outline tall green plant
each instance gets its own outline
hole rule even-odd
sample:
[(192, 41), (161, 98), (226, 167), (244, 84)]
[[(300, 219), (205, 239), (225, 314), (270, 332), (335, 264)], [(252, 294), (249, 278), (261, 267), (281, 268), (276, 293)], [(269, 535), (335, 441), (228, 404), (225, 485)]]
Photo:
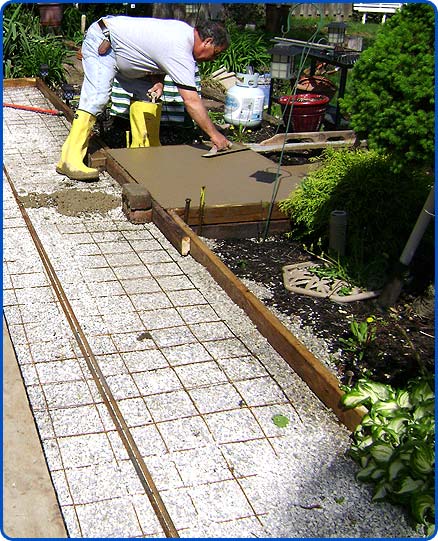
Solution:
[(41, 64), (48, 64), (49, 72), (45, 82), (49, 84), (59, 84), (64, 80), (65, 74), (63, 63), (69, 62), (69, 56), (73, 54), (63, 43), (61, 37), (52, 34), (42, 35), (40, 20), (25, 4), (10, 4), (3, 9), (3, 76), (8, 78), (31, 77), (39, 76)]
[(382, 28), (373, 44), (364, 51), (352, 70), (347, 91), (341, 102), (343, 111), (349, 115), (351, 126), (360, 137), (368, 140), (369, 147), (390, 155), (393, 169), (400, 171), (404, 164), (411, 163), (431, 166), (434, 158), (434, 124), (435, 116), (434, 93), (434, 66), (435, 17), (433, 5), (425, 3), (410, 3), (403, 6)]
[(82, 13), (75, 6), (71, 5), (67, 5), (64, 10), (63, 14), (62, 23), (61, 27), (63, 36), (67, 39), (72, 40), (75, 44), (79, 45), (82, 41), (84, 36), (81, 31), (81, 23)]
[(255, 71), (265, 71), (269, 65), (271, 57), (268, 52), (269, 46), (269, 42), (263, 33), (256, 31), (243, 30), (234, 25), (228, 25), (228, 30), (230, 37), (230, 47), (220, 55), (215, 61), (201, 64), (200, 66), (201, 76), (206, 77), (218, 69), (223, 66), (229, 71), (240, 73), (245, 73), (248, 66), (252, 66)]

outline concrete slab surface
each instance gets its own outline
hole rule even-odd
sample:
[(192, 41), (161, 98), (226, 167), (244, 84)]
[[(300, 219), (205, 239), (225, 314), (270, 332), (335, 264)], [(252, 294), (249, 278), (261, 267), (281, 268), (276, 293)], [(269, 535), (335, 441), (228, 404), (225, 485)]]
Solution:
[[(97, 384), (85, 350), (80, 347), (78, 328), (70, 326), (65, 306), (68, 301), (102, 375), (180, 537), (416, 537), (401, 509), (385, 504), (372, 505), (370, 488), (355, 481), (356, 465), (345, 455), (350, 443), (349, 433), (317, 398), (203, 268), (189, 256), (181, 257), (154, 224), (136, 225), (127, 222), (121, 208), (121, 187), (105, 172), (97, 183), (75, 183), (54, 172), (69, 126), (63, 118), (8, 108), (3, 113), (3, 155), (6, 172), (3, 181), (3, 305), (4, 313), (48, 469), (68, 536), (82, 538), (164, 537), (164, 532)], [(47, 108), (51, 106), (34, 87), (4, 88), (5, 101)], [(47, 538), (53, 533), (47, 528), (54, 515), (33, 518)], [(22, 533), (22, 517), (15, 513), (6, 526)], [(9, 182), (13, 184), (30, 221), (26, 224)], [(277, 414), (288, 418), (287, 426), (278, 427), (273, 420)], [(159, 180), (163, 168), (156, 163), (150, 172)], [(72, 213), (71, 200), (88, 203)], [(23, 451), (8, 458), (25, 458), (28, 441), (24, 441)], [(7, 385), (3, 394), (11, 404), (11, 389)], [(3, 442), (6, 449), (14, 436), (8, 433)], [(42, 261), (52, 263), (50, 274)], [(45, 256), (36, 247), (43, 245)]]
[[(194, 207), (199, 205), (201, 188), (205, 186), (205, 202), (206, 206), (246, 204), (265, 202), (269, 203), (272, 198), (273, 190), (277, 176), (278, 165), (262, 155), (250, 150), (221, 155), (211, 158), (201, 157), (209, 150), (204, 147), (185, 145), (166, 146), (132, 149), (113, 149), (109, 152), (129, 174), (148, 189), (152, 196), (165, 208), (184, 207), (186, 198), (190, 198)], [(276, 200), (286, 198), (301, 180), (309, 169), (308, 164), (291, 168), (281, 168), (279, 172), (279, 184)]]

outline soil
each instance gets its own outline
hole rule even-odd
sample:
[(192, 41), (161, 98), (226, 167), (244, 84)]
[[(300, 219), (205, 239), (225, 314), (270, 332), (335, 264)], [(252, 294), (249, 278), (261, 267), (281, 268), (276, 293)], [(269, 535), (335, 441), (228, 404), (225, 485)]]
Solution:
[[(266, 306), (292, 318), (299, 318), (302, 326), (309, 327), (315, 336), (326, 340), (340, 381), (353, 384), (362, 375), (383, 383), (389, 383), (396, 387), (403, 386), (408, 379), (418, 376), (423, 368), (433, 372), (434, 362), (434, 292), (423, 297), (415, 295), (407, 288), (401, 292), (396, 304), (389, 309), (384, 309), (378, 304), (379, 299), (341, 303), (291, 292), (284, 287), (282, 268), (286, 265), (312, 260), (311, 256), (305, 251), (300, 243), (292, 241), (284, 236), (268, 237), (265, 241), (254, 239), (216, 240), (212, 249), (239, 278), (250, 280), (266, 287), (270, 295), (264, 295), (262, 300)], [(342, 339), (348, 340), (351, 336), (350, 323), (353, 319), (357, 322), (365, 322), (371, 315), (375, 318), (376, 336), (364, 350), (363, 358), (359, 361), (356, 355), (347, 351)], [(334, 354), (342, 349), (341, 356)]]
[[(327, 340), (339, 379), (342, 383), (353, 384), (362, 375), (383, 383), (389, 383), (396, 387), (404, 386), (407, 380), (420, 374), (425, 370), (434, 372), (434, 291), (431, 285), (427, 291), (427, 282), (418, 287), (403, 289), (395, 305), (388, 309), (383, 309), (376, 300), (369, 300), (338, 304), (326, 299), (310, 297), (288, 291), (283, 284), (282, 269), (284, 265), (307, 261), (311, 258), (300, 243), (294, 242), (285, 236), (268, 237), (264, 242), (257, 239), (239, 239), (215, 241), (213, 249), (216, 253), (238, 277), (258, 283), (269, 291), (269, 295), (263, 295), (262, 302), (291, 318), (299, 318), (301, 325), (309, 327), (315, 336)], [(351, 339), (350, 321), (364, 322), (373, 315), (375, 321), (376, 335), (362, 351), (360, 361), (357, 354), (350, 352), (342, 341)], [(111, 148), (125, 147), (125, 134), (129, 127), (128, 121), (106, 117), (97, 122), (100, 136)], [(159, 130), (162, 145), (182, 144), (198, 142), (201, 138), (201, 133), (192, 127), (163, 127)], [(246, 130), (244, 142), (260, 142), (282, 131), (282, 127), (270, 119), (257, 128)], [(317, 151), (294, 153), (284, 153), (281, 163), (289, 165), (307, 163)], [(208, 110), (223, 111), (223, 102), (203, 97)], [(263, 154), (275, 163), (279, 162), (279, 153)], [(229, 126), (221, 130), (231, 139), (235, 133)]]

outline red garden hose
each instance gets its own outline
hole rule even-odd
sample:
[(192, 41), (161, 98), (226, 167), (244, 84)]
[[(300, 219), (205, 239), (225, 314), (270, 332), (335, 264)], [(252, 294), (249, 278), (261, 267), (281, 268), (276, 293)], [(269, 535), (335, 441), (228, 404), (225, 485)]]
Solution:
[(57, 110), (51, 109), (45, 109), (37, 107), (8, 103), (3, 103), (3, 107), (7, 107), (25, 110), (30, 111), (47, 114), (59, 116), (62, 116), (63, 114), (62, 112)]

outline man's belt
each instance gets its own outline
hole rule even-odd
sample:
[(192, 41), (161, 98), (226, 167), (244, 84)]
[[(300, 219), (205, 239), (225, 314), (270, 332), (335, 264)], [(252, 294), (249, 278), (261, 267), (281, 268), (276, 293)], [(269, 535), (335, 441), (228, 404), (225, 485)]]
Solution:
[(97, 22), (103, 34), (108, 41), (110, 41), (110, 32), (108, 28), (102, 19), (99, 19)]

